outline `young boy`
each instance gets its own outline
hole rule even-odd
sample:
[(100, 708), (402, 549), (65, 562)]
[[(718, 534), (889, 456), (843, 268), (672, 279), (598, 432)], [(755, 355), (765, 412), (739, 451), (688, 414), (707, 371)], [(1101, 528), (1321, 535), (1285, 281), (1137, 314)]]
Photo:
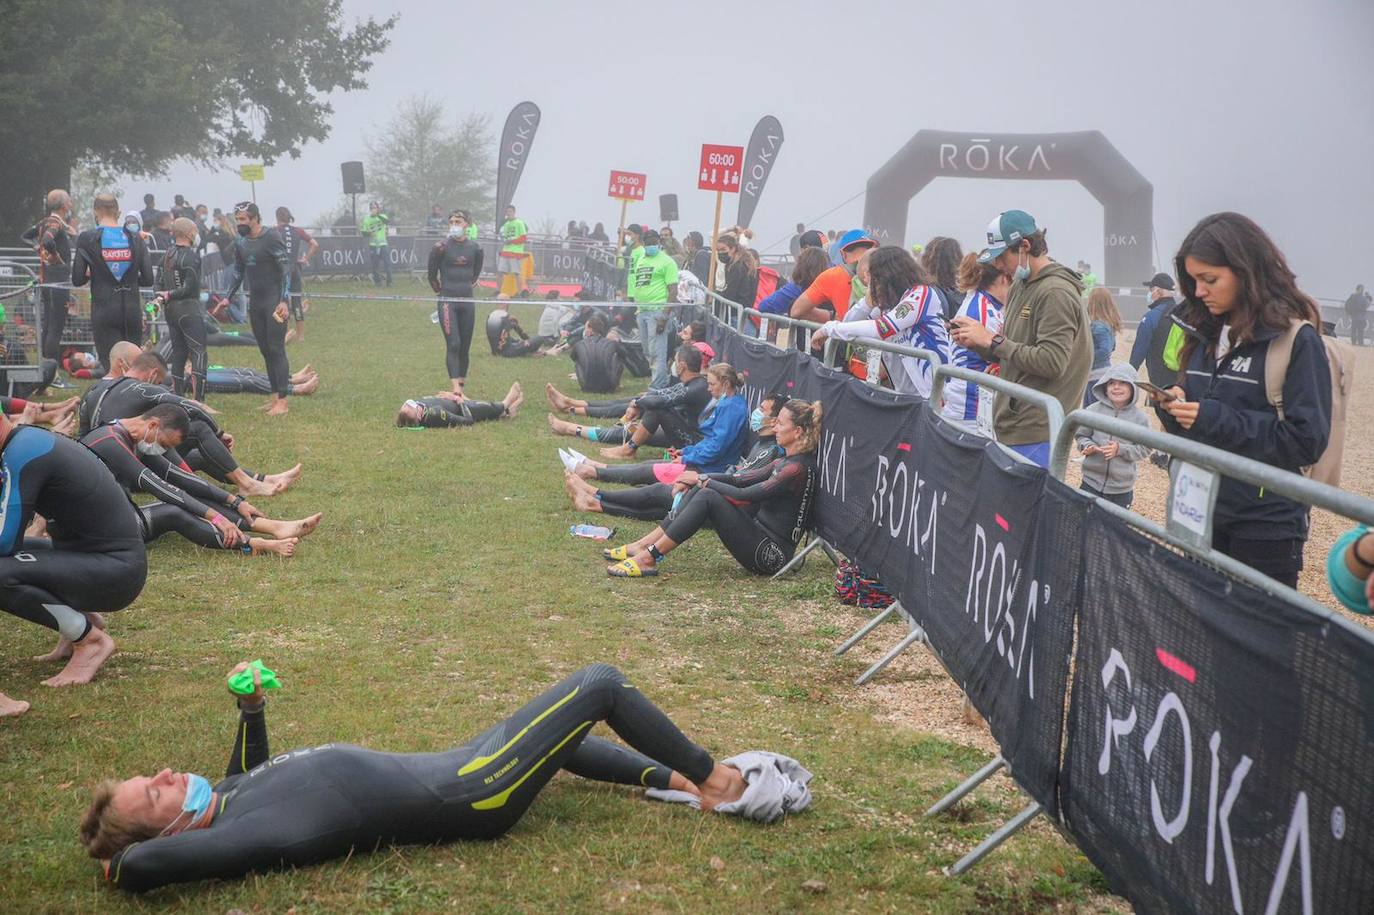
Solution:
[[(1129, 508), (1133, 501), (1133, 490), (1137, 475), (1136, 462), (1148, 456), (1150, 449), (1144, 445), (1118, 440), (1104, 432), (1080, 427), (1075, 436), (1079, 450), (1084, 456), (1081, 488), (1124, 508)], [(1122, 419), (1149, 428), (1149, 422), (1145, 414), (1137, 405), (1136, 374), (1128, 364), (1111, 365), (1092, 389), (1097, 401), (1088, 407), (1088, 411)]]

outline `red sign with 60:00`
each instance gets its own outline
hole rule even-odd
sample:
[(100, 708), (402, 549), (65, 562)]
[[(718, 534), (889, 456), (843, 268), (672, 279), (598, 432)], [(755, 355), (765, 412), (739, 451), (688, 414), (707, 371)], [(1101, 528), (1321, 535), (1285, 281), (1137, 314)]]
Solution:
[(739, 193), (743, 167), (744, 147), (703, 144), (702, 149), (698, 188), (702, 190)]

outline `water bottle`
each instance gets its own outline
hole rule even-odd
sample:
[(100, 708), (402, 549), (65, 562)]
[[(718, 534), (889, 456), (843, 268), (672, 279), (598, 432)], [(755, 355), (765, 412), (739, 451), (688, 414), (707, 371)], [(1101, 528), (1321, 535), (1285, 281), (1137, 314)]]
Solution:
[(577, 524), (570, 527), (570, 534), (576, 536), (599, 541), (609, 540), (615, 533), (614, 529), (607, 528), (602, 526), (583, 524)]

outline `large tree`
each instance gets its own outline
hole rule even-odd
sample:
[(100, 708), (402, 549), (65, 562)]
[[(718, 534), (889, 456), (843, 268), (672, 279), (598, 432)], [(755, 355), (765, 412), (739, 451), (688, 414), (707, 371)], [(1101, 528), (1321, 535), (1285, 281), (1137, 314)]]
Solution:
[(436, 203), (445, 210), (464, 208), (477, 218), (491, 205), (495, 167), (495, 147), (488, 115), (471, 113), (449, 127), (442, 102), (423, 94), (405, 100), (384, 130), (367, 140), (367, 169), (371, 196), (381, 199), (389, 210), (404, 224), (421, 224)]
[(5, 155), (6, 177), (0, 184), (0, 246), (41, 214), (41, 197), (48, 188), (67, 186), (77, 163), (108, 172), (142, 175), (157, 174), (177, 158), (215, 165), (231, 155), (270, 163), (284, 156), (299, 157), (302, 144), (327, 137), (332, 106), (322, 98), (330, 92), (366, 88), (362, 77), (386, 43), (395, 18), (344, 23), (339, 0), (138, 0), (8, 0), (0, 22), (0, 146)]

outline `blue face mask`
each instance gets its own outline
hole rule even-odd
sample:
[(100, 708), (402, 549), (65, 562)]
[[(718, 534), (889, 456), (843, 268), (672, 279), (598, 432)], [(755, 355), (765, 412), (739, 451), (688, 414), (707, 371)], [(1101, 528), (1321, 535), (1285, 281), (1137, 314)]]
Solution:
[(750, 429), (756, 433), (762, 430), (764, 419), (764, 411), (760, 408), (755, 408), (750, 415)]
[(661, 251), (660, 246), (656, 245), (649, 245), (644, 248), (646, 256), (655, 256)]
[(1019, 263), (1014, 272), (1013, 281), (1023, 281), (1030, 278), (1030, 269), (1028, 263), (1023, 264)]
[(210, 783), (203, 777), (193, 774), (187, 774), (187, 789), (181, 812), (160, 834), (167, 835), (193, 825), (205, 816), (209, 809), (213, 799), (213, 792)]

